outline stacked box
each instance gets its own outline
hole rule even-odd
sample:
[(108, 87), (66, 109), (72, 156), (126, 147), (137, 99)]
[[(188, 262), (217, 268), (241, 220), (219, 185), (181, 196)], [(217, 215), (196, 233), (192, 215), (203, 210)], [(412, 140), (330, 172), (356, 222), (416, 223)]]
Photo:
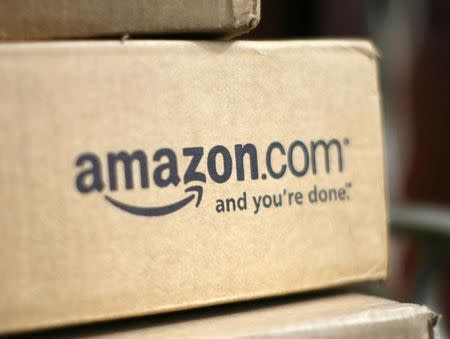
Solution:
[(255, 338), (266, 337), (283, 339), (292, 338), (316, 338), (339, 339), (357, 338), (374, 339), (395, 339), (399, 338), (422, 339), (434, 339), (434, 327), (438, 319), (437, 315), (424, 306), (400, 303), (380, 298), (354, 294), (339, 294), (306, 299), (290, 298), (283, 303), (271, 301), (264, 304), (224, 310), (211, 310), (202, 313), (180, 314), (171, 317), (170, 321), (145, 319), (132, 323), (123, 322), (90, 330), (83, 329), (78, 331), (68, 330), (54, 333), (61, 337), (70, 336), (75, 334), (82, 338), (94, 337), (107, 339), (127, 337), (131, 339), (148, 338), (184, 338), (188, 337), (235, 338)]
[(0, 5), (0, 40), (18, 40), (83, 38), (146, 35), (191, 34), (207, 34), (231, 37), (247, 32), (258, 24), (260, 13), (260, 0), (126, 0), (10, 0), (1, 0)]
[(381, 126), (376, 62), (378, 57), (370, 44), (363, 41), (339, 41), (217, 42), (148, 40), (123, 42), (105, 41), (14, 43), (0, 45), (0, 76), (3, 84), (0, 93), (0, 166), (2, 226), (0, 230), (0, 332), (4, 333), (142, 315), (325, 288), (339, 285), (386, 278), (387, 236), (383, 176)]

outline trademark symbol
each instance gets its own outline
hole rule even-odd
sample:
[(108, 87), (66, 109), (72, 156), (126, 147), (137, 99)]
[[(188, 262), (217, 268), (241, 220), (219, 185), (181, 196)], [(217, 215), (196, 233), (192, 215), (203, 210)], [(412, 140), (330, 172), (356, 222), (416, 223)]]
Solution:
[(343, 142), (345, 145), (349, 145), (350, 141), (348, 138), (344, 138)]

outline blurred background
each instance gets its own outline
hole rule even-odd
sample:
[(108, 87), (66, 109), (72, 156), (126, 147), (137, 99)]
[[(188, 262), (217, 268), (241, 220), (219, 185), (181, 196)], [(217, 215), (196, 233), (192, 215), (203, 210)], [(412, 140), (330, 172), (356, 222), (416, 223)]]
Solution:
[(439, 332), (444, 339), (450, 332), (450, 73), (450, 0), (343, 0), (263, 0), (262, 5), (262, 19), (260, 25), (245, 39), (310, 38), (361, 38), (373, 40), (380, 53), (380, 85), (383, 99), (386, 166), (391, 233), (390, 248), (391, 252), (390, 275), (388, 284), (364, 287), (372, 292), (401, 301), (425, 304), (442, 314)]

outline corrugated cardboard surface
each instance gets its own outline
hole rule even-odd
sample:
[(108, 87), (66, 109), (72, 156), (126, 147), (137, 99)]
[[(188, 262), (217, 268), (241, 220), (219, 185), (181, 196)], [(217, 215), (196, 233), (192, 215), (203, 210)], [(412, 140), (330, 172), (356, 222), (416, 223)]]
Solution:
[(1, 0), (0, 5), (0, 39), (7, 40), (49, 39), (60, 38), (84, 38), (88, 37), (154, 34), (205, 33), (234, 36), (249, 31), (258, 24), (260, 13), (260, 5), (259, 0), (129, 0), (16, 0)]
[[(55, 326), (159, 312), (334, 286), (358, 281), (383, 279), (386, 275), (387, 252), (380, 113), (375, 52), (369, 43), (357, 41), (216, 42), (158, 41), (6, 44), (0, 46), (0, 127), (0, 199), (1, 217), (0, 240), (0, 332)], [(148, 172), (139, 173), (139, 160), (132, 165), (133, 189), (125, 189), (123, 165), (119, 162), (109, 170), (108, 156), (130, 155), (137, 149), (146, 156)], [(258, 175), (252, 180), (249, 154), (243, 159), (245, 180), (239, 180), (235, 148), (252, 143), (257, 152)], [(315, 189), (344, 189), (343, 201), (309, 202), (309, 193)], [(195, 175), (186, 175), (193, 159), (182, 154), (190, 147), (204, 148)], [(256, 209), (254, 199), (275, 195), (282, 198), (282, 206)], [(219, 213), (222, 202), (240, 198), (241, 208), (246, 194), (247, 209)], [(110, 200), (149, 212), (182, 208), (162, 216), (142, 216), (134, 210), (120, 208)], [(329, 145), (329, 169), (327, 173), (324, 147), (316, 143), (321, 140)], [(266, 159), (270, 158), (273, 173), (286, 172), (279, 179), (271, 177)], [(172, 173), (168, 187), (159, 187), (155, 179), (162, 180)], [(278, 145), (268, 157), (266, 150), (277, 141)], [(341, 149), (342, 167), (339, 171), (338, 145)], [(143, 177), (148, 179), (149, 188), (141, 188)], [(173, 173), (162, 167), (171, 161)], [(201, 202), (192, 187), (203, 192)], [(312, 167), (313, 153), (316, 157), (316, 174)], [(303, 194), (297, 203), (292, 192)], [(231, 158), (231, 164), (224, 164), (224, 158)], [(311, 142), (319, 146), (313, 151)]]
[(59, 332), (62, 336), (74, 334), (78, 337), (87, 338), (91, 337), (100, 338), (195, 338), (202, 337), (215, 338), (219, 337), (234, 338), (312, 338), (345, 339), (359, 338), (370, 339), (395, 339), (399, 338), (420, 339), (433, 339), (433, 329), (438, 319), (436, 315), (426, 307), (412, 304), (405, 304), (379, 298), (355, 294), (344, 294), (281, 304), (247, 309), (231, 312), (217, 312), (211, 311), (203, 316), (198, 314), (191, 317), (184, 315), (171, 316), (164, 320), (154, 321), (142, 319), (127, 327), (126, 323), (109, 325), (104, 325), (96, 329)]

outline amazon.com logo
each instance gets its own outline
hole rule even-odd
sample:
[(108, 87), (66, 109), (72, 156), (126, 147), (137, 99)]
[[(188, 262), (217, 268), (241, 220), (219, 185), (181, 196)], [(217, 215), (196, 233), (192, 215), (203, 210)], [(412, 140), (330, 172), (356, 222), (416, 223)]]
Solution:
[[(152, 217), (166, 215), (177, 211), (194, 201), (196, 207), (199, 207), (202, 199), (204, 186), (211, 182), (218, 184), (225, 184), (231, 180), (241, 181), (248, 180), (276, 180), (288, 175), (300, 178), (306, 175), (328, 174), (333, 171), (344, 172), (344, 146), (349, 144), (347, 137), (341, 141), (335, 138), (327, 140), (320, 139), (307, 142), (297, 140), (287, 145), (280, 142), (271, 142), (265, 150), (263, 159), (259, 159), (259, 154), (255, 145), (250, 143), (234, 145), (232, 150), (222, 145), (217, 145), (206, 151), (203, 147), (186, 147), (181, 149), (180, 156), (171, 148), (160, 148), (153, 153), (150, 162), (147, 153), (143, 150), (108, 152), (104, 160), (94, 153), (90, 152), (81, 154), (75, 159), (75, 165), (79, 171), (76, 175), (75, 184), (78, 191), (83, 194), (108, 191), (112, 193), (119, 190), (119, 177), (122, 184), (121, 189), (129, 190), (140, 189), (149, 189), (152, 185), (162, 188), (183, 184), (187, 194), (184, 198), (162, 206), (139, 206), (115, 199), (108, 193), (104, 194), (105, 201), (121, 210), (136, 215)], [(107, 168), (106, 179), (102, 173), (103, 167)]]

